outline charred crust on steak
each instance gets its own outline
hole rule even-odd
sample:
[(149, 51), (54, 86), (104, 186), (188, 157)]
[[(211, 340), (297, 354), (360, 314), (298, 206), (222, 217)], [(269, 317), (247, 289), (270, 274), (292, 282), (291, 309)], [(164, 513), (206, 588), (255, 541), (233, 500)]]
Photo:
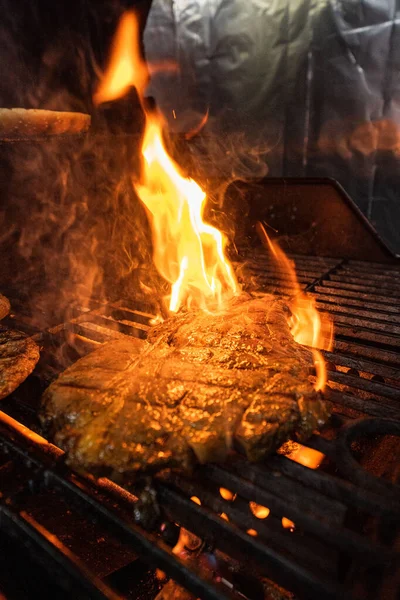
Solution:
[(11, 330), (0, 325), (0, 399), (4, 398), (10, 394), (30, 375), (39, 359), (39, 349), (36, 343), (22, 332)]
[(222, 314), (188, 313), (182, 312), (149, 330), (148, 342), (126, 339), (106, 344), (70, 367), (46, 390), (43, 399), (42, 422), (48, 427), (53, 440), (67, 452), (69, 464), (78, 470), (89, 471), (99, 476), (106, 474), (118, 482), (134, 480), (136, 475), (152, 473), (170, 468), (191, 471), (196, 463), (223, 462), (233, 449), (239, 449), (252, 461), (260, 461), (290, 438), (304, 440), (327, 420), (328, 412), (320, 393), (315, 393), (308, 374), (313, 363), (311, 352), (294, 341), (289, 329), (283, 302), (272, 296), (254, 299), (244, 295), (234, 301)]
[(0, 320), (7, 316), (9, 314), (10, 310), (10, 303), (8, 299), (0, 293)]

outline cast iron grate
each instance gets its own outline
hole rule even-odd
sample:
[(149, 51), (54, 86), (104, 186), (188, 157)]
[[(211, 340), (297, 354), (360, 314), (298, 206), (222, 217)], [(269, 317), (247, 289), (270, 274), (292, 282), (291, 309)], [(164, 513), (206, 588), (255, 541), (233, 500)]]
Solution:
[[(261, 465), (250, 465), (238, 455), (228, 465), (199, 467), (192, 478), (176, 475), (155, 481), (163, 521), (162, 534), (144, 529), (136, 520), (138, 497), (106, 480), (96, 481), (73, 474), (65, 466), (62, 452), (35, 434), (37, 402), (43, 386), (57, 373), (56, 349), (62, 347), (67, 335), (84, 352), (108, 340), (127, 335), (145, 337), (152, 316), (136, 307), (92, 302), (88, 308), (76, 310), (75, 317), (42, 333), (20, 315), (11, 315), (6, 324), (32, 333), (43, 347), (41, 365), (17, 394), (3, 402), (0, 423), (1, 466), (0, 531), (29, 553), (68, 598), (75, 592), (79, 598), (123, 598), (106, 584), (101, 569), (94, 568), (94, 556), (85, 561), (53, 518), (44, 518), (37, 506), (48, 501), (65, 505), (65, 513), (79, 513), (84, 520), (94, 520), (126, 554), (125, 565), (139, 557), (152, 568), (160, 569), (199, 598), (257, 598), (274, 592), (271, 581), (281, 586), (299, 598), (395, 598), (398, 590), (400, 496), (396, 478), (399, 454), (400, 342), (400, 267), (302, 256), (293, 256), (301, 286), (316, 297), (318, 307), (334, 316), (336, 333), (334, 350), (325, 353), (329, 370), (328, 398), (334, 406), (330, 425), (306, 445), (327, 455), (320, 469), (314, 470), (278, 453)], [(247, 271), (254, 274), (261, 285), (280, 294), (290, 293), (289, 283), (262, 254), (247, 257)], [(202, 540), (200, 548), (208, 559), (207, 568), (201, 560), (183, 560), (172, 552), (171, 529), (174, 523), (186, 528)], [(271, 509), (267, 519), (257, 519), (249, 507), (250, 500)], [(220, 486), (236, 494), (233, 501), (223, 500)], [(282, 528), (283, 517), (295, 523), (294, 530)], [(192, 495), (200, 499), (201, 506), (191, 501)], [(243, 579), (233, 581), (239, 571)], [(99, 546), (95, 539), (92, 553)]]

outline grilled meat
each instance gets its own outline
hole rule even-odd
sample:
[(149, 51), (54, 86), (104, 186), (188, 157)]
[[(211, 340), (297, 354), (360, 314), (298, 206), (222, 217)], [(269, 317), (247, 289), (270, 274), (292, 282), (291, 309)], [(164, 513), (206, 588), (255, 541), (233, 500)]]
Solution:
[(0, 295), (0, 320), (7, 316), (10, 310), (10, 305), (9, 301), (6, 297), (1, 294)]
[(36, 343), (31, 339), (26, 337), (23, 333), (5, 328), (0, 325), (0, 399), (6, 397), (20, 385), (33, 370), (39, 358), (39, 349)]
[(312, 353), (294, 341), (287, 324), (287, 310), (284, 304), (272, 296), (253, 299), (244, 295), (221, 314), (182, 313), (149, 330), (148, 343), (137, 340), (116, 341), (105, 345), (68, 368), (44, 393), (42, 419), (56, 443), (67, 451), (69, 464), (76, 468), (126, 481), (137, 472), (153, 472), (167, 467), (190, 469), (195, 462), (223, 461), (232, 446), (244, 451), (251, 462), (261, 460), (290, 437), (305, 439), (328, 418), (326, 407), (308, 379)]

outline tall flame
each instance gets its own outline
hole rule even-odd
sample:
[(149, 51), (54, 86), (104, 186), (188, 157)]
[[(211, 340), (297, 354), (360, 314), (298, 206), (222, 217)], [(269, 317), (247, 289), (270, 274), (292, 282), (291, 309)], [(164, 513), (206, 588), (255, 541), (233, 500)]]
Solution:
[(224, 254), (225, 240), (221, 232), (203, 220), (206, 195), (199, 185), (192, 179), (183, 177), (177, 164), (168, 156), (162, 141), (161, 121), (159, 115), (148, 115), (142, 150), (144, 161), (142, 182), (135, 186), (139, 196), (151, 214), (154, 245), (154, 262), (159, 272), (172, 286), (169, 309), (176, 312), (183, 304), (189, 305), (193, 302), (205, 309), (220, 305), (225, 296), (235, 293), (237, 286), (233, 271)]
[(159, 272), (171, 285), (169, 309), (175, 312), (181, 307), (193, 304), (207, 310), (218, 309), (224, 300), (237, 292), (238, 286), (231, 266), (225, 255), (226, 240), (221, 232), (203, 220), (206, 198), (206, 194), (194, 180), (184, 177), (179, 167), (168, 154), (163, 143), (163, 120), (160, 114), (145, 107), (144, 93), (148, 77), (148, 70), (139, 53), (139, 28), (135, 12), (129, 11), (122, 16), (115, 36), (109, 64), (95, 97), (97, 103), (121, 97), (131, 85), (137, 89), (146, 117), (146, 122), (142, 148), (143, 162), (141, 181), (134, 184), (138, 195), (148, 210), (153, 234), (154, 262)]
[[(206, 194), (194, 180), (183, 175), (179, 167), (168, 154), (163, 143), (163, 119), (157, 111), (148, 109), (144, 96), (149, 76), (147, 66), (140, 54), (139, 23), (136, 14), (130, 10), (121, 17), (114, 39), (108, 67), (94, 99), (98, 103), (116, 99), (125, 94), (131, 86), (136, 87), (146, 118), (142, 149), (143, 162), (140, 182), (135, 182), (135, 188), (149, 214), (153, 234), (154, 262), (159, 272), (171, 285), (169, 308), (173, 312), (184, 306), (189, 307), (193, 304), (205, 310), (214, 310), (220, 307), (223, 301), (238, 292), (238, 285), (231, 266), (225, 255), (226, 240), (222, 233), (203, 219), (206, 202)], [(330, 321), (322, 319), (316, 308), (314, 300), (303, 293), (298, 283), (294, 266), (278, 245), (270, 240), (263, 226), (259, 222), (258, 231), (280, 266), (290, 279), (294, 295), (291, 306), (290, 328), (296, 342), (312, 347), (317, 375), (315, 390), (323, 390), (326, 380), (325, 363), (318, 349), (330, 349), (332, 342), (332, 326)]]
[(135, 87), (141, 100), (143, 99), (145, 90), (147, 86), (149, 77), (147, 66), (141, 57), (139, 52), (140, 44), (139, 22), (136, 14), (132, 11), (127, 11), (122, 15), (113, 39), (108, 65), (97, 90), (94, 96), (94, 102), (98, 104), (109, 101), (115, 100), (125, 95), (131, 86)]
[(272, 242), (267, 233), (263, 225), (259, 222), (257, 226), (258, 233), (263, 242), (270, 250), (280, 268), (290, 280), (292, 289), (294, 294), (290, 305), (291, 315), (289, 322), (290, 329), (295, 341), (302, 345), (306, 345), (312, 348), (315, 367), (317, 375), (315, 386), (316, 391), (324, 390), (327, 378), (325, 361), (318, 349), (331, 350), (333, 343), (333, 324), (329, 317), (326, 316), (322, 317), (316, 307), (314, 298), (307, 295), (302, 291), (298, 282), (293, 262), (285, 255), (276, 242)]

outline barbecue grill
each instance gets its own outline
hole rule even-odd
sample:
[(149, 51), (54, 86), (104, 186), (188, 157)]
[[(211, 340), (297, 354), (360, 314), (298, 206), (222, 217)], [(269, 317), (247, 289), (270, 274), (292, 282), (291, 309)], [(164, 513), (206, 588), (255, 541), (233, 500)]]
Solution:
[[(41, 359), (35, 371), (15, 393), (2, 402), (0, 417), (0, 468), (1, 476), (0, 513), (0, 597), (29, 598), (40, 594), (60, 598), (154, 598), (166, 580), (159, 575), (161, 571), (195, 596), (206, 599), (245, 598), (340, 598), (391, 599), (399, 593), (400, 494), (398, 485), (400, 368), (400, 263), (373, 231), (338, 185), (326, 180), (268, 180), (255, 186), (236, 186), (230, 197), (246, 195), (250, 225), (259, 219), (286, 234), (286, 249), (295, 264), (301, 288), (315, 297), (318, 309), (331, 315), (335, 323), (335, 342), (332, 352), (324, 352), (329, 378), (326, 396), (334, 408), (329, 425), (305, 445), (326, 455), (319, 469), (309, 468), (280, 453), (255, 466), (236, 454), (228, 464), (198, 467), (192, 477), (175, 474), (154, 479), (151, 486), (128, 491), (105, 479), (97, 480), (74, 473), (65, 465), (64, 453), (41, 436), (37, 414), (42, 391), (61, 369), (78, 358), (77, 348), (84, 354), (104, 342), (126, 336), (145, 337), (153, 316), (141, 303), (90, 301), (67, 320), (42, 330), (18, 308), (18, 301), (7, 289), (14, 311), (2, 323), (31, 334), (42, 348)], [(257, 279), (261, 291), (290, 294), (290, 281), (279, 271), (264, 248), (256, 244), (252, 227), (238, 235), (246, 278)], [(161, 514), (144, 520), (141, 509), (143, 494), (152, 494), (154, 489)], [(182, 526), (192, 533), (185, 557), (172, 552)], [(271, 509), (266, 519), (258, 519), (249, 508), (250, 500)], [(314, 225), (315, 197), (318, 201), (319, 224)], [(220, 494), (221, 487), (233, 492), (228, 501)], [(59, 349), (63, 348), (63, 367), (58, 361)], [(334, 213), (336, 226), (326, 226)], [(291, 526), (281, 526), (284, 518)], [(202, 504), (191, 501), (194, 495)]]

